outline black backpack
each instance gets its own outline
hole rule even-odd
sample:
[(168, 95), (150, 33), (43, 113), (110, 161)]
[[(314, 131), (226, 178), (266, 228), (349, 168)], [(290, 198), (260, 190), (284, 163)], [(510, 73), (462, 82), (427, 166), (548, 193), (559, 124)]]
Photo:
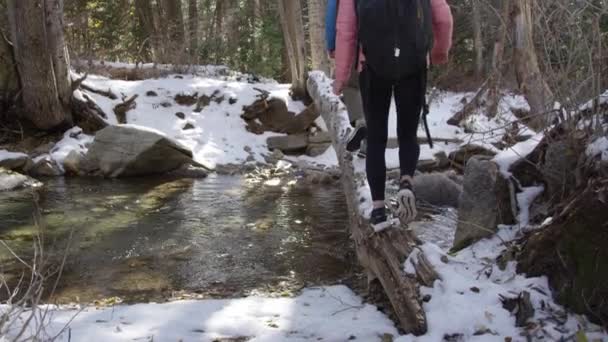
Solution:
[(385, 79), (395, 81), (413, 74), (420, 72), (426, 68), (428, 54), (432, 47), (433, 40), (432, 23), (432, 16), (430, 0), (356, 0), (356, 4), (358, 20), (358, 40), (366, 58), (367, 67), (371, 68), (377, 75)]

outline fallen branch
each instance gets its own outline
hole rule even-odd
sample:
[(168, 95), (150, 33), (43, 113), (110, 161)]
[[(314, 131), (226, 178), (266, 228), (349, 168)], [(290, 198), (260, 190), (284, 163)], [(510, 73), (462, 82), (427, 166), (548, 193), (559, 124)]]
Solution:
[(115, 106), (113, 110), (116, 116), (119, 123), (121, 124), (125, 124), (127, 123), (126, 118), (126, 113), (131, 110), (136, 108), (136, 104), (135, 100), (139, 97), (137, 93), (130, 98), (126, 100), (123, 97), (123, 102)]

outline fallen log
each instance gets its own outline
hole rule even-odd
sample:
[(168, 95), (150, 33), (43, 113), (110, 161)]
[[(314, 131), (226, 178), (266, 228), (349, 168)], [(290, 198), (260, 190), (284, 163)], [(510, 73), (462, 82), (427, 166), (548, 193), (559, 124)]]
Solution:
[[(339, 161), (342, 175), (342, 182), (348, 205), (351, 235), (354, 241), (358, 258), (363, 267), (367, 270), (370, 282), (378, 279), (389, 299), (402, 329), (407, 333), (418, 335), (426, 334), (427, 323), (419, 291), (419, 284), (430, 286), (440, 277), (418, 247), (420, 242), (411, 231), (398, 228), (391, 229), (378, 233), (373, 232), (364, 213), (360, 209), (360, 195), (359, 190), (365, 183), (365, 172), (354, 168), (352, 155), (346, 151), (346, 141), (349, 133), (352, 128), (345, 107), (332, 92), (331, 82), (322, 72), (312, 72), (308, 80), (308, 91), (326, 123)], [(405, 274), (404, 263), (415, 250), (418, 254), (417, 260), (414, 264), (416, 275)]]

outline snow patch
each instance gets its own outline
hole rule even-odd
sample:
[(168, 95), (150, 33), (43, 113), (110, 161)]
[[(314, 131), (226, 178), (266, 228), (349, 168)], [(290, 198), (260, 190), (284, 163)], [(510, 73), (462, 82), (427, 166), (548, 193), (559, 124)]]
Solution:
[(526, 157), (530, 153), (536, 148), (541, 141), (544, 135), (541, 133), (539, 133), (526, 140), (506, 149), (497, 154), (493, 159), (499, 166), (501, 173), (507, 178), (511, 177), (511, 174), (509, 170), (512, 165), (519, 160)]
[(5, 160), (22, 158), (24, 157), (28, 157), (27, 154), (16, 152), (12, 152), (5, 150), (0, 150), (0, 161)]
[(608, 137), (600, 137), (587, 146), (586, 153), (588, 157), (593, 158), (601, 154), (601, 161), (608, 161)]

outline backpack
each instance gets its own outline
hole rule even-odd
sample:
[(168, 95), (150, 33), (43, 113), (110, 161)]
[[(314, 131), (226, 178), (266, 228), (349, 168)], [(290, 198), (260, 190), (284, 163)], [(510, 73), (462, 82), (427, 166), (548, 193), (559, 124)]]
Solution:
[(388, 80), (395, 81), (407, 76), (418, 73), (427, 67), (427, 57), (432, 47), (433, 40), (432, 23), (432, 16), (430, 0), (356, 0), (358, 23), (358, 43), (363, 50), (366, 60), (366, 65), (380, 77)]
[(328, 0), (325, 24), (325, 29), (326, 47), (327, 51), (332, 52), (330, 51), (335, 51), (336, 47), (336, 23), (338, 11), (338, 4), (339, 6), (338, 0)]

